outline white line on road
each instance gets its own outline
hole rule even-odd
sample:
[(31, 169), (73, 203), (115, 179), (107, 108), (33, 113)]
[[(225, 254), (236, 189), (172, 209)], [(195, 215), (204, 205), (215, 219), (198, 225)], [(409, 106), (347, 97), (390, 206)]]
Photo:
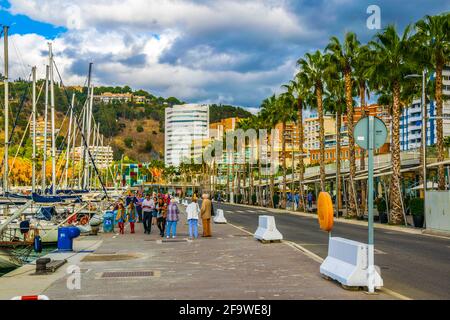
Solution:
[[(292, 247), (293, 248), (303, 252), (306, 255), (320, 264), (325, 260), (311, 251), (298, 244), (291, 241), (283, 240), (282, 239), (282, 243), (284, 243)], [(399, 293), (383, 287), (379, 291), (398, 299), (403, 300), (412, 300), (412, 299)], [(252, 235), (254, 234), (246, 230), (242, 227), (234, 225), (235, 224), (227, 223), (230, 225), (248, 234)]]

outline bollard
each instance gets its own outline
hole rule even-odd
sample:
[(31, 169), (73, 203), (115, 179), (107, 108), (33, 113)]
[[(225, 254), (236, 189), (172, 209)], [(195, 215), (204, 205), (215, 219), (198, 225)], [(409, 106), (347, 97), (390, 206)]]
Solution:
[(47, 272), (47, 264), (51, 262), (51, 259), (49, 258), (40, 258), (36, 260), (36, 270), (35, 274), (39, 275), (40, 274), (46, 274)]

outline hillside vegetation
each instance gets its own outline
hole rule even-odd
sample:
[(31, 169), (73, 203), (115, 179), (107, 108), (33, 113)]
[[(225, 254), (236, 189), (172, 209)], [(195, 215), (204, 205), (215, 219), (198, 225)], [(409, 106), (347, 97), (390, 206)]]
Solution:
[[(132, 101), (124, 103), (115, 101), (107, 104), (98, 102), (94, 102), (93, 111), (94, 117), (100, 125), (100, 131), (106, 138), (105, 143), (109, 143), (113, 147), (115, 160), (120, 160), (123, 155), (131, 159), (139, 161), (162, 160), (164, 151), (164, 120), (165, 108), (184, 102), (174, 97), (164, 98), (155, 96), (143, 90), (134, 91), (128, 86), (118, 87), (97, 87), (94, 91), (95, 96), (106, 92), (117, 93), (131, 93), (135, 96), (146, 96), (146, 103), (137, 103)], [(18, 80), (10, 84), (10, 133), (14, 123), (18, 123), (13, 133), (10, 154), (15, 155), (17, 147), (21, 140), (31, 115), (31, 83), (23, 80)], [(76, 88), (55, 86), (56, 129), (61, 128), (61, 133), (58, 137), (57, 147), (65, 147), (64, 140), (66, 135), (68, 123), (67, 110), (73, 93), (75, 96), (75, 115), (80, 114), (87, 97), (87, 88), (83, 88), (80, 93)], [(242, 118), (250, 117), (251, 113), (242, 108), (225, 105), (210, 105), (210, 123), (226, 118), (236, 116)], [(29, 130), (17, 155), (31, 160), (32, 142)], [(37, 103), (38, 118), (43, 118), (44, 110), (44, 92), (42, 92)], [(3, 108), (0, 108), (0, 135), (2, 139), (0, 143), (2, 147), (4, 132), (3, 127), (4, 121)], [(39, 92), (45, 81), (40, 80), (37, 85), (37, 92)], [(0, 96), (4, 95), (3, 86), (0, 86)]]

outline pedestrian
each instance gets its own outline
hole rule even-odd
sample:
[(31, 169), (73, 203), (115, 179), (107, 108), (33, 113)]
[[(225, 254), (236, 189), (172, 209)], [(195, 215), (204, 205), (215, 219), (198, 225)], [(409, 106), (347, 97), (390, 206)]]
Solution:
[(163, 237), (165, 232), (166, 222), (166, 217), (167, 205), (165, 205), (164, 201), (161, 197), (158, 201), (157, 210), (157, 217), (156, 215), (157, 222), (157, 226), (160, 231), (160, 236)]
[(310, 210), (312, 210), (313, 194), (312, 196), (311, 190), (308, 194), (307, 198), (308, 204), (309, 211)]
[(202, 223), (203, 233), (202, 237), (211, 237), (211, 224), (210, 226), (211, 220), (211, 211), (212, 207), (211, 200), (209, 200), (209, 195), (207, 194), (203, 194), (202, 197), (203, 201), (202, 202), (201, 213)]
[(166, 237), (169, 238), (171, 233), (172, 234), (172, 238), (176, 238), (176, 233), (177, 223), (179, 219), (179, 210), (175, 198), (169, 205), (167, 208), (167, 217), (166, 215), (167, 222), (167, 226)]
[(132, 193), (130, 189), (127, 193), (127, 197), (125, 199), (125, 207), (129, 207), (127, 206), (133, 201), (134, 195), (133, 197)]
[(138, 223), (142, 223), (142, 217), (143, 219), (142, 212), (142, 203), (144, 199), (144, 198), (141, 193), (137, 195), (136, 210), (138, 219)]
[(143, 215), (143, 219), (144, 233), (146, 234), (150, 234), (151, 232), (151, 224), (152, 214), (155, 208), (154, 200), (150, 198), (150, 194), (147, 194), (145, 199), (142, 204)]
[(299, 193), (297, 191), (295, 194), (294, 200), (295, 198), (296, 209), (300, 208), (299, 207), (300, 199)]
[(134, 234), (135, 232), (136, 213), (135, 206), (133, 202), (130, 202), (130, 203), (127, 209), (127, 217), (128, 221), (130, 224), (131, 233)]
[(125, 208), (122, 202), (120, 202), (118, 206), (117, 214), (116, 217), (116, 221), (118, 221), (119, 231), (120, 234), (124, 234), (124, 225), (126, 218)]
[(197, 202), (197, 198), (193, 198), (191, 203), (187, 206), (186, 211), (187, 215), (187, 219), (189, 226), (189, 235), (190, 239), (194, 238), (198, 239), (198, 222), (200, 210), (199, 206)]
[(157, 217), (159, 209), (160, 197), (154, 197), (153, 200), (154, 204), (154, 208), (152, 212), (152, 225), (156, 225), (157, 223)]

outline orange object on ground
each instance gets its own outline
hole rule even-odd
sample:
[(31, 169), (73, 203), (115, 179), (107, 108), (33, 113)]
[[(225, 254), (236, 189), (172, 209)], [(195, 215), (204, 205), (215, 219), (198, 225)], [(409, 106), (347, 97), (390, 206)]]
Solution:
[(86, 225), (89, 221), (89, 217), (87, 216), (83, 216), (80, 220), (80, 224), (82, 225)]
[(317, 203), (317, 210), (320, 227), (323, 230), (329, 232), (332, 230), (334, 221), (334, 213), (332, 200), (330, 194), (326, 192), (320, 192)]

